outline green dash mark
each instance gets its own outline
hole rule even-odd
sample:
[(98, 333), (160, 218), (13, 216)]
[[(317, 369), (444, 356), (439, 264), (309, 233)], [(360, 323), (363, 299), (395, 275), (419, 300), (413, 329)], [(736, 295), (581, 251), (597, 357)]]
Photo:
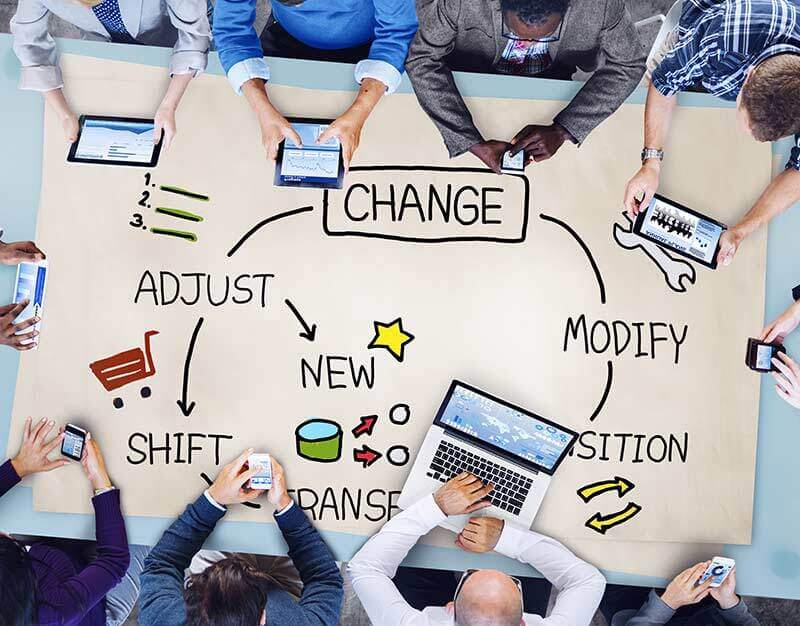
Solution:
[(190, 212), (168, 207), (156, 207), (155, 212), (182, 219), (185, 219), (194, 222), (201, 222), (204, 218), (201, 216)]
[(170, 229), (156, 228), (151, 227), (150, 230), (153, 234), (171, 236), (176, 237), (187, 240), (193, 242), (197, 242), (197, 237), (195, 233)]
[(176, 186), (166, 185), (160, 185), (160, 189), (166, 192), (173, 193), (185, 196), (191, 198), (204, 201), (209, 201), (209, 197), (205, 195), (192, 192)]

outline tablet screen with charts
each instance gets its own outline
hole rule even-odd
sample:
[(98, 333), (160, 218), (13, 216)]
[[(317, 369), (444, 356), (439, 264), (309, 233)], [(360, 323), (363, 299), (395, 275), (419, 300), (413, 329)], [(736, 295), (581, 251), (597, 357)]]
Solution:
[(318, 138), (328, 127), (333, 120), (290, 118), (289, 120), (301, 139), (303, 145), (299, 147), (292, 140), (287, 138), (280, 144), (277, 157), (274, 182), (275, 186), (306, 187), (336, 189), (342, 188), (344, 169), (340, 141), (335, 137), (321, 144), (317, 144)]
[(639, 235), (673, 251), (715, 270), (720, 238), (727, 226), (664, 197), (656, 194), (646, 210), (639, 212), (633, 231)]
[(152, 167), (157, 164), (161, 146), (154, 143), (154, 123), (153, 119), (125, 118), (89, 115), (80, 117), (80, 126), (78, 140), (72, 144), (67, 160), (76, 163), (106, 164), (147, 167)]

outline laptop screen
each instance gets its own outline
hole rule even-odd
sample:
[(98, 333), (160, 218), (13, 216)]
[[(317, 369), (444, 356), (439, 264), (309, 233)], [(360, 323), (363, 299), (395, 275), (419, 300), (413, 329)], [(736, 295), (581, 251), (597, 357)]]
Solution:
[(553, 473), (572, 445), (577, 437), (576, 433), (458, 381), (454, 381), (437, 417), (436, 423), (462, 433), (471, 438), (490, 445), (501, 452), (533, 465), (549, 474)]

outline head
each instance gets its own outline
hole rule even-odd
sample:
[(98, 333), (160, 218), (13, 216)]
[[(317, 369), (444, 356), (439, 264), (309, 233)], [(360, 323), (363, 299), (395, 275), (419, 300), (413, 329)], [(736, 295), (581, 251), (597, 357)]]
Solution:
[(266, 576), (243, 558), (238, 556), (231, 556), (211, 565), (199, 574), (192, 575), (184, 592), (186, 607), (187, 623), (199, 626), (257, 626), (266, 624), (266, 605), (270, 582)]
[(737, 99), (737, 107), (740, 124), (757, 141), (775, 141), (783, 137), (800, 132), (800, 55), (780, 54), (769, 58), (750, 69)]
[(535, 40), (545, 39), (555, 33), (567, 9), (570, 0), (501, 0), (501, 5), (506, 26), (519, 38)]
[(495, 570), (476, 570), (463, 583), (455, 599), (453, 608), (457, 626), (524, 626), (521, 593), (515, 582), (507, 575)]
[(35, 574), (27, 551), (23, 545), (8, 535), (0, 533), (0, 626), (28, 626), (38, 623), (37, 600), (37, 586)]

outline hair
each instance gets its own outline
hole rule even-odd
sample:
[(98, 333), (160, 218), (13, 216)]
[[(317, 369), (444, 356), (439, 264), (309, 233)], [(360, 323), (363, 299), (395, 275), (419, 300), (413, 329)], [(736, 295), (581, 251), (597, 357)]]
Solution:
[(7, 535), (0, 534), (0, 626), (30, 626), (38, 623), (38, 587), (36, 577), (27, 550), (23, 544)]
[(271, 585), (269, 577), (239, 556), (233, 555), (213, 564), (200, 573), (190, 577), (184, 592), (187, 623), (196, 626), (257, 626), (266, 607), (267, 596)]
[(751, 132), (757, 141), (776, 141), (780, 138), (800, 132), (800, 55), (780, 54), (769, 58), (756, 66), (751, 72), (742, 88), (741, 102), (749, 117)]
[(501, 7), (503, 11), (515, 12), (521, 21), (528, 25), (538, 25), (544, 23), (550, 15), (556, 14), (561, 15), (565, 15), (570, 0), (501, 0)]

